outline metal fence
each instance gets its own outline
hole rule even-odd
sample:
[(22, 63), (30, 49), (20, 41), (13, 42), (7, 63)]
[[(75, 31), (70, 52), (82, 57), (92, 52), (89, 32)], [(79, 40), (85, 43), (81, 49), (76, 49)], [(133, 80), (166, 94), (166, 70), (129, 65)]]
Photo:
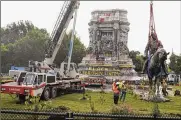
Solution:
[(134, 119), (141, 120), (181, 120), (181, 115), (173, 116), (168, 115), (166, 116), (148, 115), (139, 115), (135, 114), (129, 115), (118, 115), (114, 114), (96, 113), (81, 113), (65, 112), (47, 111), (37, 112), (25, 110), (6, 109), (2, 109), (1, 112), (1, 120), (81, 120), (113, 120), (117, 119), (126, 120), (136, 120)]

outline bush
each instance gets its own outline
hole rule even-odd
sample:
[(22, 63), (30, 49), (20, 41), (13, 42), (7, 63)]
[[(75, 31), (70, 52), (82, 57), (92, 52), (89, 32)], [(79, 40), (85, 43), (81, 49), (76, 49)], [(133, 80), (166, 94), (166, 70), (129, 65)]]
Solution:
[(95, 104), (93, 103), (96, 103), (92, 100), (92, 96), (86, 95), (89, 99), (90, 108), (92, 113), (97, 113), (98, 112), (95, 108)]
[(105, 94), (106, 94), (104, 90), (102, 89), (101, 88), (100, 97), (100, 103), (103, 105), (106, 99), (105, 98)]
[(123, 104), (122, 104), (118, 106), (113, 106), (111, 110), (111, 113), (114, 114), (125, 114), (123, 115), (128, 114), (133, 114), (133, 110), (132, 109), (129, 105)]

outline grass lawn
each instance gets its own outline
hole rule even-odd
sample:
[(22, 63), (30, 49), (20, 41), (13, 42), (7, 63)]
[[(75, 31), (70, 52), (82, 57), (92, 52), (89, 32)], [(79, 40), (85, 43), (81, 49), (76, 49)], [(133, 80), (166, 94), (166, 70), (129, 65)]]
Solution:
[(173, 91), (178, 90), (180, 90), (181, 92), (181, 86), (173, 86)]
[[(91, 112), (90, 101), (88, 100), (80, 100), (81, 97), (82, 99), (82, 94), (76, 93), (72, 94), (69, 94), (60, 96), (52, 100), (50, 105), (53, 107), (64, 106), (69, 107), (72, 111), (81, 112)], [(105, 102), (102, 105), (101, 102), (104, 99), (100, 100), (101, 93), (97, 92), (92, 92), (88, 91), (85, 93), (92, 97), (92, 102), (94, 102), (94, 108), (99, 112), (110, 112), (113, 106), (113, 94), (111, 93), (107, 93), (103, 94)], [(145, 114), (153, 113), (152, 112), (152, 110), (154, 103), (150, 102), (143, 101), (135, 98), (131, 94), (127, 94), (125, 104), (131, 107), (134, 113)], [(181, 97), (168, 97), (172, 100), (171, 102), (163, 103), (158, 103), (159, 108), (161, 113), (165, 113), (169, 114), (170, 113), (177, 114), (181, 114)], [(12, 108), (23, 109), (28, 107), (25, 105), (16, 104), (16, 102), (13, 98), (8, 95), (4, 94), (1, 94), (1, 107), (4, 108)], [(119, 104), (123, 104), (123, 103), (119, 101)]]

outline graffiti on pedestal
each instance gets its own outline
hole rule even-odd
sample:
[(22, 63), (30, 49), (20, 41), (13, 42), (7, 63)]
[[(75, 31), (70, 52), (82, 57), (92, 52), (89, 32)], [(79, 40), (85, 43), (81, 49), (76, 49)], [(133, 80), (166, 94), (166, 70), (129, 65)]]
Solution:
[[(96, 11), (92, 12), (92, 18), (90, 23), (88, 24), (90, 25), (89, 32), (89, 36), (90, 40), (89, 45), (90, 52), (89, 53), (93, 54), (98, 57), (101, 56), (110, 57), (116, 59), (120, 59), (120, 56), (128, 56), (129, 52), (129, 50), (127, 46), (128, 37), (129, 27), (129, 23), (127, 20), (126, 15), (127, 17), (127, 12), (124, 10), (115, 10), (111, 11)], [(100, 23), (99, 18), (105, 18)], [(106, 17), (111, 18), (110, 20), (105, 19)]]

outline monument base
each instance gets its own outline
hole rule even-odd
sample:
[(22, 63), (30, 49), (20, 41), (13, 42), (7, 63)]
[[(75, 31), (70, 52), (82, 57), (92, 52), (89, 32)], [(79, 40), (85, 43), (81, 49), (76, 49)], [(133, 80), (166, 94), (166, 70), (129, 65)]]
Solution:
[(160, 94), (155, 95), (155, 96), (147, 94), (149, 93), (144, 93), (141, 95), (141, 99), (146, 101), (157, 102), (170, 102), (170, 99), (164, 97), (164, 96)]

